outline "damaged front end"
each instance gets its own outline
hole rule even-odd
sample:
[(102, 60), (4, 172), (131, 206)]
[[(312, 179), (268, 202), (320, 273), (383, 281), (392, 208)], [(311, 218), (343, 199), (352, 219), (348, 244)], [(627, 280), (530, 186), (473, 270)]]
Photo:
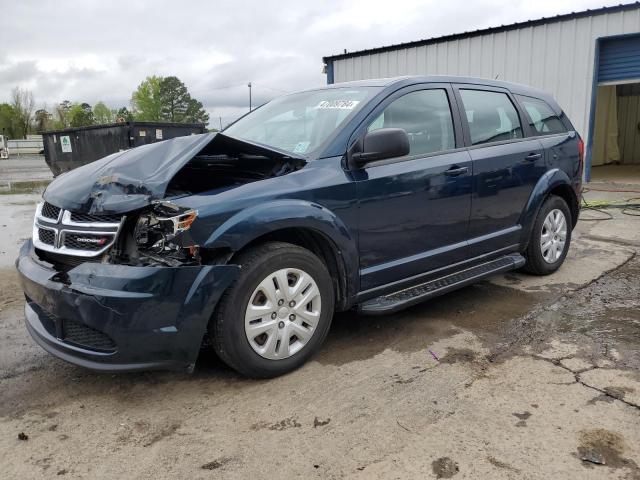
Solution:
[(46, 201), (38, 205), (34, 221), (33, 236), (34, 252), (40, 260), (50, 263), (57, 271), (66, 272), (85, 262), (137, 266), (192, 266), (201, 264), (200, 249), (190, 234), (190, 227), (199, 214), (196, 210), (181, 207), (169, 202), (155, 202), (149, 206), (126, 215), (93, 215), (79, 214), (55, 207)]
[(306, 164), (305, 160), (280, 151), (218, 134), (206, 134), (173, 139), (109, 156), (60, 176), (45, 190), (44, 201), (36, 213), (33, 238), (36, 251), (42, 259), (68, 269), (85, 261), (136, 266), (188, 266), (220, 263), (221, 257), (215, 252), (204, 252), (191, 234), (191, 226), (198, 218), (198, 211), (180, 206), (179, 199), (203, 192), (222, 192), (248, 183), (285, 175), (300, 169)]
[(47, 189), (35, 215), (32, 240), (25, 243), (16, 262), (26, 299), (25, 312), (29, 332), (42, 347), (58, 357), (89, 368), (112, 371), (157, 368), (193, 368), (207, 325), (219, 298), (237, 275), (240, 266), (229, 264), (232, 252), (208, 249), (203, 244), (217, 220), (202, 218), (202, 212), (181, 205), (180, 199), (202, 192), (212, 195), (249, 183), (290, 173), (303, 167), (306, 162), (283, 153), (221, 135), (206, 134), (177, 138), (114, 155), (59, 176)]

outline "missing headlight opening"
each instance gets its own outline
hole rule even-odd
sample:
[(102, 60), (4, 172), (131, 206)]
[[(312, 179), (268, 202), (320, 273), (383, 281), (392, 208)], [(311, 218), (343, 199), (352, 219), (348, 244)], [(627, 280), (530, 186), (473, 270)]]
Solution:
[(200, 264), (199, 246), (195, 245), (188, 231), (192, 223), (197, 217), (197, 211), (180, 207), (168, 202), (155, 203), (150, 209), (143, 210), (137, 218), (133, 231), (132, 238), (135, 248), (125, 248), (130, 259), (145, 265), (160, 265), (175, 266)]

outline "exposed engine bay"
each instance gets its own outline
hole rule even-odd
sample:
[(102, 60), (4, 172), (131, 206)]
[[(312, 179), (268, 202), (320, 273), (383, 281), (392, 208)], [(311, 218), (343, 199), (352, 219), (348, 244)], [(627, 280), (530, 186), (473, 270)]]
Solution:
[(165, 197), (203, 192), (220, 188), (231, 187), (251, 182), (284, 175), (300, 169), (305, 165), (306, 161), (300, 158), (294, 158), (287, 154), (219, 134), (179, 170), (171, 179), (166, 188)]
[(202, 154), (195, 157), (179, 171), (169, 184), (167, 190), (167, 196), (183, 194), (191, 194), (214, 189), (240, 185), (251, 182), (284, 175), (292, 172), (302, 167), (305, 162), (296, 159), (274, 158), (259, 155), (243, 154), (230, 155), (222, 154)]

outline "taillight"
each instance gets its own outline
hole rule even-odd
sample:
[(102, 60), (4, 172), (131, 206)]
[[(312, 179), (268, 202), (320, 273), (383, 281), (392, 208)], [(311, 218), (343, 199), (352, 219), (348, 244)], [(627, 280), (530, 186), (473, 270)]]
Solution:
[(580, 173), (584, 172), (583, 171), (584, 161), (584, 142), (582, 138), (578, 136), (578, 145), (579, 155), (580, 169)]

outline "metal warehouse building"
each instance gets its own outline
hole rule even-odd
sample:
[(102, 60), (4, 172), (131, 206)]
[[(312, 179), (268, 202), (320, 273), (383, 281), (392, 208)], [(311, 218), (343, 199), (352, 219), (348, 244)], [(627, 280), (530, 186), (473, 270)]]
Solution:
[(491, 78), (526, 84), (551, 92), (565, 110), (587, 143), (586, 178), (599, 171), (590, 167), (607, 164), (629, 165), (618, 171), (638, 173), (640, 165), (640, 2), (634, 3), (602, 8), (423, 40), (324, 57), (328, 83), (363, 79), (409, 75), (455, 75)]

